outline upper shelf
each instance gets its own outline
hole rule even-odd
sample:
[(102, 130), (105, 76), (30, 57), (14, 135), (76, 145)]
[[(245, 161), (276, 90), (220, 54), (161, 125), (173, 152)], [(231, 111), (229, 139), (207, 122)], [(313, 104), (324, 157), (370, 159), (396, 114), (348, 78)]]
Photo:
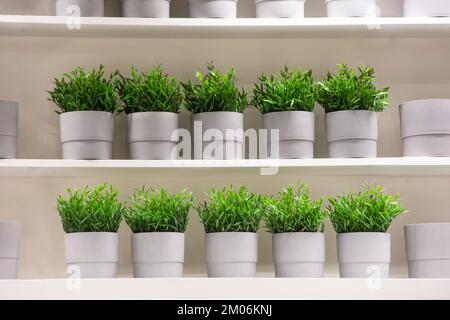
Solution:
[[(228, 19), (200, 19), (178, 18), (162, 19), (140, 18), (119, 18), (115, 17), (99, 18), (75, 18), (47, 16), (22, 16), (0, 15), (0, 36), (64, 36), (87, 37), (132, 37), (155, 38), (297, 38), (352, 38), (427, 37), (450, 37), (450, 18), (315, 18), (293, 19), (262, 19), (250, 18)], [(73, 28), (79, 25), (80, 29)]]

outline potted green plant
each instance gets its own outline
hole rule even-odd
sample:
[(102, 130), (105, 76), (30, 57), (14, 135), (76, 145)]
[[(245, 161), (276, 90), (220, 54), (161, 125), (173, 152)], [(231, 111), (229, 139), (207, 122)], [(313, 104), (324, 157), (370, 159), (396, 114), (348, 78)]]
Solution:
[[(289, 159), (314, 158), (314, 114), (313, 112), (315, 104), (314, 82), (312, 71), (303, 72), (301, 69), (297, 71), (291, 71), (286, 67), (276, 76), (273, 75), (269, 76), (263, 74), (259, 79), (259, 83), (254, 84), (252, 104), (263, 114), (263, 128), (268, 131), (268, 144), (267, 149), (269, 157), (274, 158)], [(278, 130), (278, 139), (272, 136), (273, 130)], [(275, 144), (278, 144), (278, 155), (274, 154), (276, 149)]]
[(278, 194), (278, 198), (272, 197), (267, 197), (265, 201), (266, 208), (263, 220), (264, 220), (267, 230), (272, 233), (273, 253), (276, 277), (305, 277), (318, 278), (323, 277), (325, 258), (325, 249), (324, 222), (326, 214), (322, 209), (322, 199), (315, 201), (311, 199), (308, 187), (303, 184), (297, 184), (296, 186), (290, 185)]
[(105, 16), (105, 0), (56, 0), (55, 4), (56, 8), (56, 16), (72, 16), (95, 17), (101, 17)]
[(114, 127), (114, 115), (118, 109), (119, 103), (112, 77), (108, 79), (104, 79), (104, 68), (101, 64), (100, 68), (95, 68), (86, 73), (82, 68), (78, 67), (71, 72), (66, 74), (60, 79), (55, 79), (53, 92), (49, 90), (50, 100), (56, 104), (59, 109), (57, 112), (60, 116), (60, 123), (61, 139), (64, 159), (86, 159), (91, 160), (112, 159), (112, 150)]
[(377, 113), (385, 110), (388, 106), (389, 94), (389, 88), (378, 89), (373, 83), (375, 77), (373, 68), (359, 68), (358, 74), (344, 65), (340, 65), (337, 74), (328, 73), (327, 78), (316, 84), (316, 98), (318, 103), (322, 105), (326, 113), (325, 118), (329, 155), (332, 158), (356, 158), (377, 157), (378, 120)]
[(0, 159), (15, 159), (17, 156), (17, 149), (18, 127), (18, 116), (19, 110), (18, 103), (14, 101), (0, 100)]
[(254, 277), (256, 273), (258, 238), (257, 234), (263, 214), (263, 207), (262, 196), (252, 193), (244, 186), (235, 191), (232, 187), (217, 190), (212, 188), (209, 192), (209, 200), (197, 208), (198, 212), (206, 233), (205, 239), (206, 249), (207, 272), (209, 277)]
[(21, 227), (19, 223), (7, 221), (0, 221), (0, 279), (16, 279), (17, 277), (20, 243), (20, 233)]
[(236, 86), (236, 72), (233, 68), (226, 72), (222, 73), (215, 69), (214, 65), (208, 63), (206, 75), (196, 71), (196, 76), (198, 83), (194, 84), (190, 81), (186, 83), (182, 83), (186, 109), (193, 113), (194, 146), (194, 159), (213, 159), (217, 160), (232, 159), (238, 159), (242, 158), (242, 153), (244, 136), (243, 127), (243, 113), (248, 104), (247, 94)]
[(129, 206), (126, 211), (125, 215), (125, 219), (133, 233), (131, 237), (132, 255), (134, 270), (134, 277), (138, 278), (161, 277), (181, 277), (183, 274), (185, 232), (188, 225), (189, 215), (189, 210), (193, 204), (193, 199), (192, 194), (185, 191), (173, 195), (169, 194), (167, 190), (163, 189), (158, 190), (154, 189), (148, 190), (144, 188), (136, 191), (129, 201)]
[(305, 0), (255, 0), (256, 12), (256, 17), (259, 18), (304, 18), (304, 10)]
[(194, 18), (237, 18), (237, 4), (238, 0), (188, 0), (189, 17)]
[(337, 247), (340, 270), (340, 276), (344, 278), (367, 278), (372, 277), (389, 278), (390, 252), (390, 235), (387, 231), (393, 220), (405, 211), (397, 196), (392, 196), (384, 192), (381, 186), (368, 187), (359, 193), (351, 193), (333, 198), (329, 198), (328, 214), (337, 234)]
[(170, 0), (121, 0), (121, 9), (123, 17), (134, 17), (157, 18), (170, 18)]
[(446, 17), (450, 16), (450, 3), (445, 0), (429, 0), (425, 1), (421, 0), (403, 0), (403, 12), (405, 17)]
[(68, 189), (68, 197), (59, 196), (57, 200), (57, 209), (59, 213), (65, 234), (65, 256), (67, 268), (81, 278), (112, 278), (116, 276), (117, 269), (119, 244), (118, 239), (118, 230), (123, 217), (125, 205), (118, 200), (118, 193), (111, 185), (103, 184), (90, 189), (87, 186), (81, 189)]
[(183, 98), (180, 86), (175, 78), (164, 74), (162, 68), (158, 65), (147, 73), (139, 73), (134, 66), (131, 69), (131, 73), (129, 77), (125, 77), (118, 73), (116, 81), (116, 86), (118, 94), (124, 106), (123, 109), (127, 115), (128, 119), (128, 143), (130, 158), (134, 159), (163, 160), (176, 158), (176, 154), (175, 150), (178, 139), (176, 132), (178, 129), (179, 113)]
[(375, 17), (379, 15), (378, 8), (376, 0), (325, 0), (327, 5), (327, 13), (328, 17)]

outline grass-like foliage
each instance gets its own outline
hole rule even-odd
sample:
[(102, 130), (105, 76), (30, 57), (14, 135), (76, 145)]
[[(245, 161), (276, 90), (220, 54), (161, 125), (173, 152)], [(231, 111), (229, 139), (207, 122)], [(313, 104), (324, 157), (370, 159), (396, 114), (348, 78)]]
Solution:
[(308, 71), (304, 72), (300, 69), (296, 71), (288, 69), (286, 66), (277, 76), (271, 75), (270, 76), (262, 74), (259, 78), (259, 83), (255, 83), (253, 91), (253, 99), (252, 104), (263, 114), (272, 112), (289, 111), (305, 111), (312, 112), (315, 104), (314, 81), (312, 71)]
[(66, 233), (90, 232), (117, 232), (123, 218), (124, 208), (124, 204), (118, 200), (118, 193), (110, 184), (103, 184), (91, 189), (87, 186), (81, 189), (68, 189), (69, 195), (67, 198), (59, 196), (57, 200), (57, 208), (62, 222), (63, 228)]
[(385, 193), (381, 186), (377, 186), (369, 187), (368, 185), (364, 191), (357, 193), (352, 193), (329, 199), (330, 205), (327, 209), (329, 213), (330, 219), (337, 233), (364, 232), (386, 232), (391, 224), (392, 220), (406, 211), (398, 200), (398, 195), (394, 196)]
[(218, 190), (212, 188), (209, 192), (209, 201), (205, 203), (197, 208), (200, 218), (204, 226), (206, 233), (225, 232), (257, 232), (264, 212), (263, 196), (252, 193), (246, 187), (242, 186), (239, 190), (235, 190), (231, 187)]
[(165, 189), (149, 189), (142, 188), (133, 194), (129, 201), (129, 206), (126, 211), (125, 216), (126, 222), (134, 233), (155, 232), (173, 232), (184, 233), (187, 229), (189, 218), (189, 210), (193, 204), (193, 199), (192, 194), (185, 191), (173, 195), (168, 193)]
[(66, 74), (60, 79), (54, 79), (54, 90), (49, 92), (50, 98), (49, 100), (55, 103), (59, 109), (58, 113), (77, 111), (101, 111), (115, 113), (119, 107), (119, 100), (115, 91), (114, 81), (112, 75), (106, 80), (104, 74), (104, 66), (102, 65), (98, 68), (94, 68), (88, 72), (84, 71), (81, 67), (78, 67), (71, 72)]
[(324, 107), (326, 113), (330, 112), (348, 110), (364, 110), (380, 112), (385, 110), (389, 103), (389, 88), (378, 89), (373, 83), (375, 77), (373, 68), (358, 68), (358, 74), (344, 65), (340, 65), (337, 74), (331, 74), (329, 71), (326, 79), (320, 82), (316, 83), (316, 98), (318, 103)]
[(190, 81), (186, 83), (181, 83), (184, 91), (185, 108), (193, 113), (212, 112), (222, 111), (231, 112), (238, 112), (242, 113), (248, 105), (248, 97), (244, 90), (240, 90), (236, 84), (236, 73), (234, 67), (225, 73), (222, 73), (215, 69), (214, 65), (208, 63), (206, 75), (200, 72), (196, 72), (196, 76), (198, 83), (194, 84)]
[(171, 112), (175, 113), (179, 112), (183, 98), (180, 86), (175, 78), (164, 74), (161, 66), (157, 65), (150, 71), (146, 73), (139, 73), (135, 67), (131, 68), (130, 76), (126, 77), (117, 72), (116, 87), (117, 91), (120, 98), (123, 103), (123, 108), (126, 113), (147, 112)]
[(303, 184), (298, 184), (294, 186), (292, 185), (287, 186), (283, 191), (278, 194), (278, 198), (271, 197), (267, 197), (265, 201), (266, 207), (264, 219), (267, 230), (272, 233), (308, 232), (324, 232), (324, 220), (326, 217), (326, 213), (322, 208), (323, 199), (313, 201), (310, 196), (308, 187)]

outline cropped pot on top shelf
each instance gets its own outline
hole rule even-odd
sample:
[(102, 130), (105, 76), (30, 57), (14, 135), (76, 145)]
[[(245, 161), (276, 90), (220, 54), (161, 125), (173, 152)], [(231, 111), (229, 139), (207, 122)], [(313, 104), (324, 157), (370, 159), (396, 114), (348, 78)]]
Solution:
[(71, 16), (94, 17), (101, 17), (105, 16), (105, 0), (56, 0), (55, 3), (57, 16)]
[(330, 203), (328, 210), (329, 216), (337, 235), (337, 250), (340, 273), (341, 278), (388, 278), (389, 274), (391, 237), (387, 230), (395, 218), (404, 212), (404, 208), (398, 201), (398, 197), (386, 194), (380, 186), (375, 186), (358, 193), (352, 193), (329, 199)]
[(325, 0), (327, 5), (327, 13), (328, 17), (375, 17), (379, 15), (379, 10), (377, 4), (375, 0)]
[(20, 237), (20, 233), (21, 228), (19, 223), (6, 221), (0, 221), (0, 279), (17, 279), (18, 264), (19, 258)]
[(196, 73), (198, 83), (193, 85), (190, 81), (182, 84), (184, 90), (185, 104), (186, 109), (193, 113), (192, 118), (193, 122), (192, 126), (194, 154), (194, 159), (225, 160), (243, 159), (243, 144), (244, 140), (243, 121), (243, 113), (248, 104), (247, 94), (236, 86), (236, 74), (234, 68), (224, 73), (220, 73), (213, 65), (209, 64), (208, 71), (205, 75), (200, 72)]
[(170, 0), (121, 0), (121, 8), (122, 16), (127, 17), (133, 17), (156, 18), (170, 18)]
[(328, 73), (327, 78), (316, 84), (316, 99), (324, 108), (326, 113), (325, 118), (326, 135), (328, 144), (329, 158), (368, 158), (377, 156), (378, 120), (377, 113), (385, 110), (388, 106), (389, 92), (389, 88), (378, 89), (373, 83), (375, 77), (373, 68), (359, 68), (358, 74), (344, 65), (340, 65), (338, 73), (335, 75)]
[(15, 159), (17, 156), (17, 149), (18, 127), (18, 116), (19, 110), (18, 103), (14, 101), (0, 100), (0, 159)]
[[(253, 91), (254, 94), (252, 103), (263, 115), (263, 129), (267, 129), (267, 152), (265, 152), (268, 158), (293, 159), (314, 158), (314, 142), (315, 138), (314, 127), (314, 114), (313, 112), (315, 103), (314, 86), (314, 82), (312, 72), (291, 71), (286, 68), (277, 76), (270, 76), (262, 75), (259, 79), (259, 83), (255, 84)], [(276, 132), (277, 130), (279, 134), (271, 134)]]
[(237, 18), (237, 4), (238, 0), (188, 0), (189, 16), (192, 18)]
[(109, 79), (104, 79), (104, 68), (101, 66), (86, 73), (82, 68), (77, 68), (70, 73), (65, 74), (61, 80), (55, 79), (53, 91), (49, 91), (50, 99), (61, 109), (56, 113), (60, 114), (60, 128), (63, 158), (66, 159), (80, 159), (95, 160), (112, 159), (112, 150), (114, 130), (114, 117), (119, 105), (112, 77)]
[(178, 141), (177, 134), (179, 118), (179, 113), (182, 102), (182, 95), (180, 87), (176, 79), (168, 76), (164, 74), (160, 66), (156, 66), (149, 73), (140, 73), (133, 67), (129, 78), (120, 75), (116, 83), (118, 94), (123, 103), (128, 122), (128, 146), (130, 159), (153, 160), (159, 160), (176, 159), (176, 145)]
[(118, 237), (118, 229), (123, 217), (124, 206), (117, 198), (118, 193), (109, 185), (105, 184), (91, 189), (87, 187), (81, 189), (69, 190), (69, 196), (65, 198), (61, 196), (58, 199), (57, 207), (65, 233), (65, 257), (68, 275), (83, 278), (115, 278), (117, 271), (119, 242)]
[(256, 12), (256, 17), (259, 18), (304, 18), (304, 10), (305, 0), (255, 0)]
[(450, 2), (447, 0), (403, 0), (403, 12), (405, 17), (446, 17), (450, 16)]

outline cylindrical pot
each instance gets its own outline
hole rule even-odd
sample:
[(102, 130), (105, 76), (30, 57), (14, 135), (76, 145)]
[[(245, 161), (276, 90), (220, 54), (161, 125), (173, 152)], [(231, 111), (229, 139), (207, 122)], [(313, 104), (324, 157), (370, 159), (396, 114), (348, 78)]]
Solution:
[(178, 128), (178, 122), (179, 116), (177, 113), (165, 112), (141, 112), (128, 114), (128, 142), (130, 159), (155, 160), (159, 160), (176, 159), (176, 154), (175, 150), (178, 140), (174, 134)]
[(255, 233), (239, 232), (225, 232), (221, 233), (208, 233), (205, 238), (206, 246), (206, 251), (207, 269), (208, 277), (218, 278), (225, 277), (235, 278), (240, 277), (248, 278), (256, 276), (256, 269), (258, 245), (258, 235)]
[(405, 226), (405, 236), (409, 275), (410, 278), (450, 278), (450, 223), (432, 223), (428, 224), (414, 224)]
[(281, 277), (306, 278), (319, 278), (323, 277), (325, 260), (325, 238), (323, 233), (297, 232), (295, 233), (285, 233), (273, 234), (272, 238), (273, 244), (273, 253), (275, 268), (275, 277)]
[(105, 16), (105, 0), (56, 0), (56, 16), (71, 16), (94, 17), (101, 17)]
[(190, 18), (237, 18), (237, 0), (188, 0), (189, 14)]
[(0, 100), (0, 159), (15, 159), (17, 155), (17, 148), (18, 126), (18, 103), (13, 101)]
[[(314, 141), (315, 137), (314, 122), (314, 112), (296, 111), (285, 111), (283, 112), (278, 112), (268, 113), (263, 115), (263, 128), (268, 130), (268, 154), (269, 158), (276, 158), (277, 156), (271, 152), (276, 150), (274, 144), (278, 143), (279, 159), (309, 159), (314, 157)], [(271, 131), (275, 129), (279, 129), (279, 139), (278, 141), (271, 136)]]
[(377, 5), (375, 0), (326, 0), (327, 6), (327, 13), (328, 17), (376, 17), (378, 14), (378, 10)]
[(156, 18), (170, 18), (170, 0), (121, 0), (121, 12), (124, 17), (133, 17)]
[(365, 233), (347, 233), (337, 234), (337, 251), (341, 278), (368, 278), (372, 277), (389, 278), (390, 250), (390, 234), (386, 233), (373, 233), (367, 232)]
[(305, 0), (255, 0), (256, 10), (256, 17), (259, 18), (304, 18), (304, 8)]
[(203, 113), (197, 113), (193, 115), (194, 141), (194, 159), (222, 160), (229, 160), (242, 159), (243, 155), (243, 143), (244, 139), (243, 124), (243, 114), (236, 112), (207, 112)]
[(64, 159), (101, 160), (112, 158), (112, 150), (114, 127), (114, 114), (108, 112), (94, 111), (76, 111), (74, 112), (68, 112), (60, 114), (60, 122), (61, 140)]
[(146, 278), (163, 277), (168, 278), (183, 277), (184, 250), (185, 238), (183, 233), (161, 232), (155, 232), (153, 233), (144, 233), (134, 234), (131, 236), (132, 256), (135, 278)]
[(406, 157), (421, 156), (450, 156), (450, 121), (448, 121), (450, 114), (450, 100), (442, 99), (436, 99), (432, 100), (421, 100), (405, 102), (400, 105), (400, 121), (403, 155)]
[(346, 111), (329, 112), (325, 115), (326, 129), (326, 133), (328, 145), (329, 158), (368, 158), (377, 156), (378, 117), (376, 112), (361, 110), (350, 110)]
[(405, 17), (446, 17), (450, 16), (450, 4), (448, 0), (403, 0), (403, 11)]
[(112, 278), (116, 277), (118, 260), (118, 253), (119, 245), (117, 233), (101, 232), (87, 232), (85, 233), (71, 233), (65, 235), (65, 253), (66, 267), (72, 272), (76, 272), (71, 276), (78, 276), (81, 278)]
[(0, 279), (16, 279), (17, 275), (19, 255), (20, 239), (20, 224), (15, 222), (0, 221)]

